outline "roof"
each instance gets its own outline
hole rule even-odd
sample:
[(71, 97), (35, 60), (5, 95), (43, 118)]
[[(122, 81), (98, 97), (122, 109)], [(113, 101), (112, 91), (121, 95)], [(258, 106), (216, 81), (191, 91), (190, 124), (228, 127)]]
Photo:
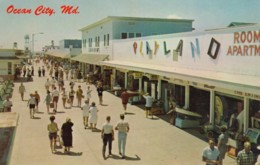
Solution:
[(103, 61), (109, 58), (108, 57), (109, 55), (92, 54), (79, 54), (81, 55), (77, 55), (76, 57), (71, 58), (71, 60), (77, 61), (90, 64), (99, 64), (100, 61)]
[(231, 22), (227, 27), (241, 26), (255, 25), (257, 23), (252, 23), (238, 22)]
[(79, 31), (83, 31), (94, 27), (106, 22), (117, 20), (135, 21), (152, 21), (157, 22), (155, 21), (160, 22), (192, 22), (195, 20), (187, 19), (178, 19), (162, 18), (155, 18), (139, 17), (127, 17), (113, 16), (109, 16), (96, 22), (86, 26), (80, 29), (79, 30)]
[[(215, 71), (197, 70), (187, 68), (175, 67), (175, 68), (167, 66), (158, 65), (150, 64), (146, 64), (134, 62), (122, 61), (116, 60), (112, 60), (114, 61), (105, 61), (100, 63), (103, 65), (110, 66), (118, 68), (126, 69), (136, 71), (153, 74), (162, 76), (178, 78), (186, 80), (189, 79), (192, 83), (192, 81), (200, 83), (207, 83), (222, 87), (227, 88), (234, 90), (238, 90), (237, 86), (244, 90), (246, 89), (249, 90), (255, 90), (253, 91), (259, 90), (260, 92), (260, 77), (255, 76), (243, 75), (229, 73), (217, 72)], [(234, 83), (237, 87), (234, 88)]]

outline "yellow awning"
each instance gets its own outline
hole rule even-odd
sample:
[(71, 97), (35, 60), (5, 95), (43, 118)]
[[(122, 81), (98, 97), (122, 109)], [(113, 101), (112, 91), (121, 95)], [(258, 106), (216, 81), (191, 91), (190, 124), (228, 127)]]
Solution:
[(76, 57), (71, 58), (71, 60), (78, 61), (84, 63), (92, 64), (96, 65), (99, 64), (97, 65), (101, 64), (99, 62), (103, 61), (107, 59), (108, 59), (109, 55), (92, 54), (91, 54), (79, 54), (81, 55), (77, 55)]

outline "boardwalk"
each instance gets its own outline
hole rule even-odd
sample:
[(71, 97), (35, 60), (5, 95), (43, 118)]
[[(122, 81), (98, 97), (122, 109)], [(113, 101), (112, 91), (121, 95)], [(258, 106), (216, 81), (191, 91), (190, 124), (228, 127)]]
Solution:
[[(52, 154), (50, 149), (47, 128), (49, 121), (49, 116), (46, 112), (46, 108), (43, 102), (45, 95), (45, 91), (44, 84), (47, 77), (40, 77), (34, 76), (34, 82), (24, 83), (26, 90), (25, 98), (29, 98), (29, 94), (37, 90), (41, 97), (41, 101), (39, 105), (40, 113), (36, 114), (37, 119), (30, 119), (29, 111), (26, 101), (21, 101), (18, 91), (19, 84), (15, 84), (13, 97), (12, 100), (14, 104), (13, 111), (19, 113), (19, 117), (17, 125), (10, 163), (12, 165), (55, 165), (59, 164), (66, 165), (84, 164), (99, 165), (120, 165), (125, 164), (146, 165), (199, 165), (203, 164), (201, 160), (201, 154), (202, 150), (207, 144), (207, 143), (181, 130), (158, 118), (152, 119), (146, 119), (143, 110), (133, 105), (128, 105), (128, 114), (126, 118), (130, 125), (130, 131), (127, 138), (126, 151), (126, 159), (121, 159), (118, 153), (117, 142), (117, 135), (115, 138), (112, 151), (114, 155), (106, 160), (103, 159), (101, 151), (102, 147), (101, 135), (100, 132), (91, 132), (91, 130), (83, 128), (82, 115), (80, 108), (74, 107), (71, 109), (63, 109), (61, 99), (59, 100), (58, 111), (56, 115), (56, 121), (60, 127), (68, 115), (74, 123), (73, 132), (73, 155), (64, 155), (62, 149), (58, 149), (58, 154)], [(104, 106), (97, 105), (99, 112), (97, 128), (101, 128), (102, 123), (104, 123), (107, 115), (111, 115), (111, 121), (114, 126), (119, 119), (119, 114), (123, 112), (123, 108), (120, 99), (108, 92), (104, 92)], [(98, 97), (94, 86), (91, 86), (92, 92), (92, 97), (91, 101), (98, 103)], [(235, 161), (227, 156), (223, 164), (228, 165), (235, 165)], [(86, 83), (76, 83), (76, 87), (80, 84), (85, 93), (86, 87)], [(70, 82), (65, 81), (67, 90)], [(76, 101), (73, 103), (76, 105)]]

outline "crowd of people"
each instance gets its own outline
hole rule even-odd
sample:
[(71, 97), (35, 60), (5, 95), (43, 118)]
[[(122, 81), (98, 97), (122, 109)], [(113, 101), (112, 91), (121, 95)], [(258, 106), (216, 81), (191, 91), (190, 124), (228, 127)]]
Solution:
[[(51, 152), (56, 154), (56, 143), (61, 136), (65, 154), (70, 154), (70, 150), (73, 145), (73, 140), (72, 129), (74, 124), (69, 116), (60, 128), (55, 121), (55, 114), (59, 111), (65, 109), (69, 109), (73, 107), (80, 107), (82, 111), (83, 129), (90, 129), (93, 131), (97, 130), (98, 115), (99, 111), (94, 101), (92, 101), (92, 91), (88, 85), (86, 90), (79, 85), (75, 88), (75, 81), (82, 78), (82, 74), (78, 69), (74, 70), (68, 70), (54, 61), (44, 59), (43, 62), (46, 66), (38, 67), (38, 77), (45, 77), (45, 67), (49, 73), (47, 77), (44, 86), (46, 90), (46, 94), (43, 100), (40, 95), (36, 90), (34, 93), (29, 93), (30, 97), (27, 103), (29, 108), (30, 118), (35, 118), (35, 113), (39, 110), (38, 106), (42, 99), (45, 104), (47, 112), (50, 116), (50, 122), (47, 127), (49, 134)], [(106, 116), (106, 122), (102, 125), (101, 132), (101, 137), (103, 142), (102, 155), (105, 160), (107, 158), (106, 149), (108, 144), (108, 155), (112, 155), (112, 143), (115, 138), (115, 131), (118, 131), (118, 150), (123, 160), (125, 157), (125, 148), (127, 136), (130, 129), (129, 124), (125, 119), (125, 114), (120, 114), (120, 119), (114, 127), (111, 123), (111, 116)], [(206, 163), (206, 165), (222, 165), (226, 155), (228, 139), (227, 128), (223, 126), (216, 144), (214, 139), (208, 139), (209, 146), (203, 149), (202, 156), (202, 161)], [(252, 152), (250, 142), (246, 141), (244, 144), (244, 149), (237, 154), (237, 165), (260, 165), (259, 157), (256, 163)], [(146, 103), (145, 102), (146, 117), (150, 116), (153, 118), (151, 111), (153, 99), (149, 94), (142, 95), (145, 99)], [(24, 66), (20, 73), (28, 77), (34, 76), (34, 70), (33, 65), (29, 67)], [(96, 90), (99, 101), (99, 105), (103, 105), (103, 90), (102, 83), (98, 83)], [(125, 90), (121, 95), (123, 107), (126, 114), (128, 100), (131, 95)], [(21, 95), (21, 100), (24, 101), (24, 95), (26, 91), (24, 84), (22, 82), (19, 87), (19, 92)], [(6, 110), (8, 111), (12, 104), (8, 96), (5, 103)], [(59, 109), (58, 104), (60, 96), (61, 98), (63, 107)], [(66, 89), (64, 81), (69, 81), (69, 89)], [(78, 101), (74, 102), (74, 98)]]
[[(31, 119), (38, 118), (34, 116), (40, 111), (38, 107), (41, 100), (46, 106), (47, 113), (52, 116), (49, 116), (50, 122), (47, 126), (47, 129), (49, 133), (50, 147), (52, 153), (57, 153), (57, 143), (60, 142), (60, 145), (64, 146), (64, 154), (71, 154), (70, 150), (73, 145), (73, 138), (72, 129), (74, 124), (69, 116), (60, 128), (59, 124), (55, 122), (55, 118), (57, 118), (56, 113), (65, 109), (70, 109), (76, 107), (80, 108), (82, 110), (83, 122), (83, 128), (92, 130), (94, 132), (98, 132), (97, 124), (99, 111), (95, 103), (92, 99), (92, 91), (88, 85), (86, 89), (82, 89), (81, 85), (76, 85), (77, 80), (82, 78), (81, 72), (77, 69), (73, 70), (64, 69), (64, 67), (54, 61), (43, 59), (44, 66), (38, 66), (38, 77), (45, 77), (44, 89), (47, 91), (44, 97), (36, 91), (33, 93), (29, 93), (29, 98), (27, 102), (27, 105), (29, 109), (29, 115)], [(106, 122), (102, 125), (101, 136), (103, 143), (102, 154), (104, 159), (106, 159), (105, 151), (108, 143), (109, 149), (109, 155), (112, 155), (112, 142), (114, 139), (114, 130), (118, 131), (119, 154), (125, 159), (125, 149), (127, 133), (129, 130), (129, 124), (124, 119), (124, 115), (120, 115), (120, 120), (115, 127), (110, 123), (111, 117), (107, 115)], [(29, 75), (34, 76), (34, 66), (39, 64), (40, 59), (37, 58), (34, 65), (28, 66), (24, 66), (22, 70), (24, 70), (24, 77), (29, 74)], [(102, 83), (98, 82), (96, 90), (96, 93), (99, 99), (99, 105), (103, 105), (103, 90)], [(19, 92), (21, 96), (21, 100), (25, 101), (24, 96), (25, 98), (26, 88), (22, 82), (19, 87)], [(69, 85), (68, 90), (65, 86), (65, 81), (69, 81)], [(58, 107), (58, 103), (61, 97), (62, 107)], [(47, 69), (48, 75), (46, 75), (45, 67)]]

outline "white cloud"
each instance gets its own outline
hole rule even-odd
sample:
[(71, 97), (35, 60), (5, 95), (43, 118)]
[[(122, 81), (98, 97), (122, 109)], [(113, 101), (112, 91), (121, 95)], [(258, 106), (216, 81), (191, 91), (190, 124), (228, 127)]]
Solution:
[(166, 17), (169, 19), (181, 19), (183, 18), (175, 14), (171, 14)]

